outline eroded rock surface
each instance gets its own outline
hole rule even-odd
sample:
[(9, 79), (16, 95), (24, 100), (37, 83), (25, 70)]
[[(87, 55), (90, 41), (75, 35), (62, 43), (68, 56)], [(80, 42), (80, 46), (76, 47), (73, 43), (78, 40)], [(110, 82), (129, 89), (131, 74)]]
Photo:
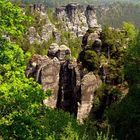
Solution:
[(53, 36), (56, 40), (57, 41), (59, 40), (59, 36), (60, 36), (58, 33), (57, 29), (56, 29), (54, 24), (52, 24), (46, 12), (44, 12), (36, 11), (36, 14), (38, 19), (35, 20), (38, 20), (38, 23), (35, 24), (37, 24), (36, 26), (38, 27), (35, 27), (33, 26), (28, 29), (28, 37), (30, 44), (32, 44), (36, 42), (38, 43), (42, 43), (44, 41), (48, 42), (50, 38), (51, 39)]
[[(51, 14), (51, 19), (50, 17), (50, 13), (47, 6), (39, 4), (31, 4), (30, 7), (31, 14), (34, 16), (35, 20), (35, 21), (34, 25), (30, 27), (27, 33), (27, 40), (28, 38), (30, 44), (36, 43), (40, 44), (44, 42), (43, 41), (47, 42), (51, 39), (53, 39), (57, 42), (55, 43), (59, 43), (62, 41), (61, 38), (62, 34), (63, 36), (63, 32), (69, 32), (71, 36), (71, 37), (75, 38), (76, 37), (83, 37), (85, 33), (87, 30), (92, 28), (92, 29), (96, 28), (96, 30), (100, 32), (101, 31), (101, 27), (98, 23), (97, 21), (96, 12), (94, 6), (87, 6), (87, 7), (80, 5), (76, 3), (72, 3), (65, 6), (59, 7), (52, 13)], [(20, 6), (23, 8), (25, 8), (24, 4)]]
[(33, 77), (37, 82), (41, 84), (44, 90), (45, 91), (49, 89), (52, 91), (52, 94), (50, 98), (46, 100), (44, 100), (44, 104), (45, 103), (49, 106), (53, 108), (56, 106), (57, 96), (58, 91), (59, 87), (59, 78), (60, 64), (59, 60), (55, 57), (52, 59), (51, 59), (47, 56), (34, 55), (30, 60), (28, 65), (26, 69), (26, 76), (29, 77)]
[(87, 118), (92, 108), (93, 104), (94, 92), (95, 92), (97, 88), (99, 88), (102, 83), (101, 79), (97, 76), (94, 75), (93, 72), (90, 72), (85, 75), (84, 76), (81, 81), (81, 103), (78, 109), (78, 119), (82, 121), (83, 118)]
[(82, 37), (89, 28), (98, 28), (98, 30), (101, 30), (101, 28), (99, 24), (97, 22), (96, 13), (94, 7), (95, 6), (87, 6), (87, 8), (85, 8), (85, 7), (75, 3), (71, 3), (73, 4), (69, 4), (66, 6), (60, 7), (56, 9), (56, 15), (58, 19), (59, 20), (60, 20), (65, 31), (69, 31), (74, 35), (80, 37)]
[(63, 45), (59, 46), (55, 43), (53, 43), (50, 47), (48, 52), (48, 56), (46, 56), (34, 55), (30, 60), (26, 70), (26, 76), (29, 77), (33, 77), (36, 81), (42, 85), (44, 90), (48, 89), (52, 89), (52, 94), (49, 99), (44, 100), (44, 103), (49, 106), (53, 108), (59, 108), (69, 112), (80, 120), (81, 120), (87, 117), (91, 109), (92, 105), (92, 98), (93, 100), (95, 90), (100, 86), (101, 82), (101, 80), (92, 73), (89, 73), (83, 74), (79, 65), (75, 59), (71, 60), (70, 61), (69, 57), (71, 53), (70, 49), (67, 46)]

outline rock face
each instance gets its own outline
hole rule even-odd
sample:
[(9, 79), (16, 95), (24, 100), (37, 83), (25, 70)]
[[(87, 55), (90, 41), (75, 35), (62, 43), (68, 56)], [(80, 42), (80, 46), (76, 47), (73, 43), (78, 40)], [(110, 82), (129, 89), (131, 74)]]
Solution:
[[(88, 29), (95, 28), (99, 31), (101, 30), (101, 26), (97, 23), (96, 12), (94, 6), (89, 6), (85, 7), (81, 5), (74, 3), (72, 3), (58, 8), (57, 7), (54, 13), (51, 13), (51, 19), (50, 17), (47, 6), (46, 6), (39, 4), (31, 4), (30, 7), (31, 14), (34, 15), (35, 19), (35, 25), (29, 28), (27, 35), (29, 37), (27, 37), (30, 43), (30, 44), (37, 43), (42, 43), (43, 41), (47, 42), (51, 39), (53, 38), (56, 42), (56, 43), (60, 43), (61, 42), (61, 38), (62, 32), (69, 32), (72, 37), (83, 37), (83, 36)], [(24, 4), (20, 6), (23, 8), (25, 8)], [(57, 27), (58, 25), (58, 24), (62, 27)], [(56, 21), (52, 21), (52, 19), (54, 20)]]
[(102, 30), (98, 30), (95, 28), (93, 29), (88, 29), (82, 39), (82, 48), (85, 49), (86, 49), (91, 46), (95, 49), (96, 48), (97, 49), (101, 48), (102, 42), (100, 39), (101, 32), (100, 31)]
[(70, 49), (65, 45), (61, 45), (60, 48), (56, 43), (52, 43), (48, 51), (48, 56), (51, 58), (57, 57), (60, 61), (65, 61), (65, 57), (68, 56), (72, 55), (71, 54), (71, 53)]
[(37, 24), (41, 24), (41, 22), (45, 22), (44, 23), (44, 25), (40, 26), (42, 25), (37, 25), (42, 27), (41, 28), (41, 30), (40, 28), (38, 32), (38, 29), (33, 26), (28, 29), (28, 37), (30, 44), (32, 44), (36, 42), (40, 43), (44, 41), (48, 42), (50, 38), (51, 39), (53, 36), (56, 40), (56, 42), (59, 38), (59, 34), (56, 34), (56, 30), (57, 30), (55, 27), (50, 21), (46, 13), (42, 13), (39, 15), (40, 21), (40, 23)]
[(93, 6), (87, 6), (87, 8), (86, 8), (83, 6), (79, 5), (75, 3), (71, 3), (73, 4), (68, 4), (68, 5), (64, 7), (65, 6), (56, 9), (56, 15), (58, 20), (60, 20), (65, 31), (71, 31), (72, 34), (79, 37), (83, 36), (88, 29), (91, 28), (98, 28), (100, 31), (100, 25), (98, 25), (97, 21), (96, 14), (95, 10)]
[(59, 89), (58, 96), (57, 108), (60, 108), (66, 111), (71, 113), (72, 114), (76, 117), (77, 115), (77, 102), (79, 102), (80, 98), (80, 86), (79, 81), (80, 81), (79, 77), (79, 73), (76, 73), (77, 67), (72, 64), (71, 63), (69, 60), (66, 60), (65, 62), (61, 64), (60, 75)]
[(67, 46), (63, 45), (59, 46), (55, 43), (53, 43), (50, 47), (48, 52), (48, 56), (46, 56), (34, 55), (30, 60), (28, 65), (26, 69), (26, 76), (29, 77), (33, 77), (36, 81), (42, 85), (44, 90), (50, 89), (52, 90), (52, 94), (49, 99), (44, 100), (44, 103), (49, 106), (53, 108), (59, 108), (71, 113), (72, 114), (80, 120), (81, 120), (87, 117), (91, 109), (92, 105), (92, 100), (94, 97), (94, 93), (96, 89), (100, 86), (101, 82), (101, 80), (92, 73), (82, 74), (81, 68), (80, 67), (76, 60), (70, 60), (69, 57), (71, 55), (71, 51), (70, 50)]
[(86, 9), (85, 14), (87, 19), (88, 27), (90, 28), (99, 27), (98, 23), (97, 22), (96, 12), (94, 6), (90, 5), (88, 5)]
[(81, 84), (81, 104), (78, 109), (78, 115), (77, 115), (79, 120), (82, 120), (80, 119), (88, 117), (89, 114), (92, 108), (93, 104), (93, 102), (94, 94), (93, 94), (96, 90), (101, 84), (102, 82), (99, 77), (95, 76), (92, 72), (90, 72), (85, 75), (84, 76), (82, 79)]
[[(37, 82), (41, 84), (44, 90), (51, 89), (52, 93), (49, 99), (45, 99), (43, 103), (53, 108), (59, 108), (71, 113), (74, 116), (81, 120), (87, 117), (91, 111), (92, 105), (92, 101), (94, 97), (94, 93), (97, 88), (101, 85), (101, 81), (99, 77), (95, 76), (92, 72), (88, 73), (88, 72), (84, 73), (82, 67), (79, 62), (75, 60), (71, 60), (71, 51), (68, 47), (64, 45), (60, 45), (60, 46), (56, 43), (52, 43), (49, 48), (47, 56), (34, 55), (30, 60), (26, 70), (26, 77), (33, 77)], [(73, 3), (56, 9), (56, 13), (55, 14), (58, 20), (58, 22), (62, 23), (62, 31), (68, 31), (74, 37), (83, 37), (83, 48), (88, 47), (90, 41), (94, 45), (92, 46), (99, 48), (100, 43), (99, 36), (101, 29), (97, 22), (95, 8), (92, 6), (88, 6), (86, 7)], [(46, 11), (48, 7), (44, 7), (41, 5), (30, 5), (31, 12), (35, 12), (38, 16), (38, 25), (42, 24), (39, 32), (37, 27), (36, 29), (34, 26), (29, 28), (28, 36), (30, 44), (34, 43), (36, 41), (40, 43), (45, 40), (47, 42), (52, 36), (57, 40), (55, 41), (59, 43), (61, 39), (59, 32), (56, 28), (54, 24), (52, 24), (48, 16)]]
[(53, 109), (56, 105), (57, 95), (59, 87), (59, 78), (60, 64), (59, 60), (55, 57), (56, 58), (50, 59), (50, 58), (46, 56), (34, 55), (30, 60), (26, 70), (26, 76), (29, 77), (33, 77), (36, 81), (37, 82), (41, 84), (45, 92), (48, 89), (50, 89), (52, 92), (53, 93), (49, 99), (50, 100), (44, 100), (44, 104), (45, 103), (49, 106), (53, 107)]
[[(51, 22), (49, 16), (48, 17), (47, 11), (48, 7), (46, 5), (40, 4), (30, 4), (30, 11), (33, 16), (34, 16), (35, 20), (35, 25), (30, 27), (28, 30), (27, 37), (28, 35), (27, 39), (28, 38), (30, 44), (32, 44), (36, 42), (38, 43), (42, 43), (44, 41), (48, 42), (53, 36), (57, 43), (60, 39), (60, 35), (54, 24)], [(21, 5), (22, 8), (26, 7), (22, 5)]]

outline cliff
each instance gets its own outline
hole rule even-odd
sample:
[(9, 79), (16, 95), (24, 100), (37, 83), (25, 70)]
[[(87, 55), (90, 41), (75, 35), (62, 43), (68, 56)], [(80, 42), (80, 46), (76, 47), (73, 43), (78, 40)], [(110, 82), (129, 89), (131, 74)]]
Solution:
[[(69, 32), (71, 36), (71, 37), (75, 38), (76, 37), (80, 37), (82, 38), (85, 33), (88, 29), (95, 28), (99, 33), (101, 30), (101, 26), (97, 23), (96, 12), (94, 6), (91, 6), (89, 5), (86, 7), (83, 6), (75, 3), (72, 3), (58, 8), (57, 7), (55, 11), (52, 11), (46, 6), (39, 4), (30, 5), (30, 7), (29, 7), (31, 15), (33, 15), (35, 19), (35, 24), (31, 27), (29, 29), (27, 35), (28, 36), (27, 39), (29, 40), (30, 44), (32, 44), (36, 42), (41, 43), (44, 41), (48, 42), (49, 40), (53, 38), (55, 42), (60, 43), (61, 43), (61, 36), (62, 36), (64, 32)], [(23, 4), (21, 7), (23, 7), (24, 8)]]
[(58, 20), (62, 23), (63, 27), (64, 30), (66, 31), (70, 31), (72, 34), (77, 36), (78, 37), (82, 37), (89, 28), (98, 28), (99, 32), (101, 29), (100, 25), (98, 25), (97, 21), (96, 14), (94, 6), (90, 6), (89, 4), (86, 8), (84, 6), (77, 4), (73, 3), (71, 4), (66, 5), (68, 6), (59, 7), (61, 8), (56, 8), (56, 16)]
[[(39, 38), (44, 34), (44, 38), (40, 39), (41, 41), (45, 40), (45, 39), (49, 41), (52, 35), (55, 38), (49, 46), (45, 56), (38, 55), (34, 55), (30, 60), (26, 70), (26, 77), (33, 77), (36, 81), (42, 85), (44, 90), (50, 89), (52, 93), (49, 99), (44, 100), (44, 104), (45, 104), (53, 108), (57, 108), (65, 110), (79, 119), (82, 120), (88, 117), (90, 113), (95, 115), (97, 120), (102, 118), (105, 110), (108, 107), (113, 103), (119, 100), (121, 100), (119, 96), (121, 95), (123, 97), (128, 92), (127, 83), (124, 78), (122, 70), (124, 63), (125, 48), (127, 47), (127, 40), (125, 31), (118, 29), (110, 28), (102, 30), (100, 26), (97, 22), (94, 6), (87, 6), (86, 8), (77, 4), (73, 3), (56, 9), (55, 15), (57, 20), (60, 26), (56, 24), (52, 24), (46, 12), (41, 10), (45, 8), (37, 8), (39, 16), (45, 19), (45, 25), (42, 26)], [(71, 42), (75, 39), (81, 38), (81, 43), (77, 48), (76, 52), (79, 58), (72, 58), (72, 50), (75, 46), (75, 43), (66, 46), (67, 42)], [(61, 35), (65, 32), (69, 33), (63, 44), (61, 41), (63, 39)], [(32, 26), (29, 30), (36, 29)], [(38, 32), (36, 31), (31, 35), (34, 35)], [(97, 107), (96, 102), (99, 102)], [(29, 35), (29, 41), (30, 39), (30, 33)], [(101, 89), (101, 85), (103, 86)]]
[(92, 107), (92, 101), (94, 97), (94, 93), (95, 91), (101, 84), (102, 83), (99, 77), (100, 76), (94, 75), (91, 71), (90, 73), (86, 72), (86, 74), (81, 67), (77, 62), (76, 60), (71, 60), (67, 57), (71, 55), (71, 53), (70, 49), (66, 46), (65, 45), (57, 46), (59, 45), (53, 43), (50, 47), (48, 52), (48, 56), (46, 56), (34, 55), (30, 60), (28, 65), (26, 69), (26, 76), (29, 77), (34, 77), (37, 82), (41, 84), (42, 84), (44, 90), (50, 89), (52, 94), (51, 95), (49, 99), (44, 100), (44, 103), (49, 106), (53, 108), (57, 108), (62, 109), (72, 114), (76, 117), (81, 120), (87, 117), (88, 117)]

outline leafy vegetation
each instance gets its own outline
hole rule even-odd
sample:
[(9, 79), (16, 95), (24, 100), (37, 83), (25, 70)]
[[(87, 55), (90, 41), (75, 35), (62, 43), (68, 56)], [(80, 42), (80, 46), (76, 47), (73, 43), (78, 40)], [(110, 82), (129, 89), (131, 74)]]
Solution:
[[(140, 124), (140, 113), (139, 109), (140, 105), (139, 101), (140, 99), (140, 79), (139, 81), (140, 74), (139, 76), (140, 71), (139, 67), (140, 57), (140, 50), (139, 43), (140, 45), (139, 38), (140, 36), (138, 36), (137, 41), (132, 47), (131, 45), (129, 51), (128, 49), (128, 54), (126, 58), (125, 69), (126, 78), (127, 78), (129, 85), (129, 92), (127, 96), (119, 103), (113, 105), (109, 111), (108, 113), (110, 124), (111, 122), (112, 130), (120, 140), (126, 139), (135, 140), (140, 138), (140, 128), (139, 130)], [(117, 120), (116, 118), (117, 115)]]
[[(130, 140), (139, 139), (140, 133), (139, 129), (140, 125), (139, 120), (139, 115), (140, 113), (138, 108), (140, 107), (139, 100), (139, 89), (140, 85), (139, 76), (139, 55), (140, 57), (139, 42), (138, 31), (133, 24), (124, 22), (122, 29), (116, 29), (108, 27), (104, 27), (101, 36), (102, 44), (101, 49), (99, 54), (94, 48), (94, 44), (92, 47), (88, 47), (87, 49), (82, 51), (80, 55), (80, 59), (82, 62), (83, 66), (87, 68), (88, 70), (100, 75), (104, 83), (95, 93), (93, 101), (93, 108), (91, 113), (90, 122), (94, 128), (97, 128), (101, 130), (106, 132), (108, 128), (111, 128), (109, 134), (109, 139), (111, 139), (111, 136), (120, 140), (126, 139)], [(119, 88), (120, 84), (124, 88), (129, 88), (129, 93), (125, 92)], [(98, 66), (93, 68), (97, 62), (99, 63)], [(99, 69), (99, 64), (100, 66), (101, 69)], [(91, 56), (94, 54), (93, 58)]]
[[(0, 101), (1, 99), (0, 106), (0, 138), (3, 139), (59, 139), (64, 138), (68, 135), (72, 133), (74, 135), (71, 137), (80, 136), (80, 130), (77, 128), (80, 127), (76, 121), (68, 114), (61, 111), (57, 111), (51, 110), (44, 106), (42, 101), (49, 95), (43, 91), (40, 85), (39, 85), (32, 79), (27, 79), (24, 72), (26, 65), (27, 60), (30, 55), (28, 54), (24, 54), (23, 50), (15, 43), (9, 41), (4, 37), (1, 36), (6, 32), (9, 38), (13, 37), (19, 33), (21, 37), (24, 27), (21, 23), (21, 18), (23, 22), (26, 20), (26, 16), (24, 16), (19, 8), (8, 2), (4, 0), (0, 0), (0, 6), (2, 7), (2, 11), (0, 11), (2, 14), (5, 14), (5, 18), (0, 19), (5, 21), (0, 26), (1, 29), (0, 34), (0, 75)], [(9, 13), (4, 13), (5, 9), (12, 11), (11, 15), (11, 19), (7, 18)], [(20, 27), (18, 29), (12, 25), (7, 22), (11, 20), (17, 24), (15, 24), (18, 28), (18, 24)], [(65, 131), (68, 127), (69, 132), (66, 133)], [(16, 15), (16, 19), (14, 18)], [(79, 134), (77, 131), (79, 130)]]
[[(32, 79), (27, 79), (24, 72), (28, 58), (30, 57), (30, 52), (25, 53), (15, 42), (17, 37), (17, 32), (22, 40), (22, 33), (24, 33), (25, 27), (21, 22), (22, 18), (22, 22), (26, 21), (26, 17), (19, 8), (15, 6), (9, 2), (4, 0), (0, 0), (1, 8), (2, 6), (2, 12), (0, 9), (0, 13), (4, 14), (5, 8), (12, 11), (11, 15), (11, 19), (7, 18), (9, 13), (5, 13), (6, 18), (0, 19), (6, 21), (0, 25), (1, 30), (0, 33), (0, 90), (0, 101), (1, 99), (0, 106), (0, 139), (8, 140), (11, 139), (40, 139), (54, 140), (75, 139), (80, 140), (88, 139), (88, 136), (86, 132), (86, 125), (81, 125), (71, 116), (67, 113), (60, 111), (50, 109), (41, 102), (48, 96), (48, 92), (45, 93), (42, 89), (40, 85), (39, 85)], [(12, 25), (7, 22), (12, 20), (13, 24)], [(20, 28), (14, 28), (14, 22), (17, 27), (20, 26)], [(4, 35), (5, 32), (8, 37), (8, 39)], [(101, 137), (103, 135), (98, 134), (98, 137)], [(14, 42), (9, 40), (11, 39), (13, 40), (14, 37)], [(96, 135), (94, 135), (94, 136), (96, 140)], [(16, 15), (16, 19), (14, 18)]]
[(120, 28), (124, 21), (126, 22), (130, 22), (134, 24), (137, 28), (140, 28), (139, 20), (140, 10), (140, 4), (134, 4), (133, 2), (131, 3), (123, 3), (114, 1), (114, 3), (107, 6), (102, 6), (98, 8), (97, 8), (96, 12), (97, 11), (98, 22), (102, 25), (105, 25), (117, 28)]
[(135, 4), (139, 3), (139, 0), (132, 0), (134, 1), (128, 0), (114, 0), (116, 1), (112, 0), (64, 0), (66, 1), (62, 0), (52, 0), (54, 1), (46, 0), (22, 0), (25, 2), (31, 3), (29, 2), (36, 3), (43, 3), (49, 5), (49, 7), (55, 7), (65, 5), (69, 3), (78, 3), (86, 5), (89, 4), (97, 4), (95, 5), (104, 4), (108, 4), (116, 2), (120, 2), (131, 3), (137, 3)]
[[(31, 54), (36, 53), (42, 54), (46, 53), (49, 43), (44, 41), (41, 45), (37, 43), (33, 44), (33, 46), (26, 46), (28, 42), (22, 46), (17, 45), (27, 40), (22, 35), (24, 34), (31, 20), (30, 16), (24, 15), (22, 10), (8, 1), (0, 0), (0, 76), (0, 139), (4, 140), (25, 139), (33, 140), (35, 139), (48, 140), (112, 140), (116, 138), (119, 140), (135, 140), (140, 139), (140, 113), (139, 109), (140, 105), (140, 66), (140, 34), (133, 24), (125, 22), (121, 30), (105, 27), (103, 30), (101, 37), (102, 43), (100, 53), (97, 52), (92, 44), (88, 49), (81, 52), (80, 59), (85, 67), (90, 71), (93, 71), (96, 75), (100, 75), (104, 83), (96, 92), (95, 95), (92, 114), (89, 119), (85, 120), (84, 124), (81, 124), (68, 114), (60, 110), (53, 110), (44, 105), (42, 101), (49, 96), (49, 91), (45, 92), (43, 91), (41, 86), (31, 79), (27, 79), (25, 76), (25, 69), (27, 61)], [(73, 39), (68, 32), (62, 32), (61, 41), (60, 45), (65, 43), (71, 48), (73, 56), (77, 58), (80, 50), (79, 47), (81, 43), (80, 39)], [(128, 82), (129, 92), (125, 96), (119, 88), (120, 85), (124, 85)], [(41, 24), (42, 25), (44, 21), (40, 23), (34, 21), (35, 25)], [(50, 43), (54, 39), (50, 39)], [(52, 16), (50, 11), (50, 17)]]
[(71, 50), (72, 57), (77, 58), (78, 58), (79, 53), (81, 50), (81, 48), (79, 47), (81, 44), (81, 38), (74, 37), (69, 33), (71, 32), (66, 32), (62, 31), (61, 36), (61, 40), (60, 45), (64, 44), (68, 46)]

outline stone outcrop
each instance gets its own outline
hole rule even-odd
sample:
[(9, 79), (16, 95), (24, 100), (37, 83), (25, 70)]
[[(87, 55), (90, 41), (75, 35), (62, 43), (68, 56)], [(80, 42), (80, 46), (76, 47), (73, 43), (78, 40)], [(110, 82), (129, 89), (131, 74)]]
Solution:
[(101, 29), (100, 25), (98, 25), (97, 21), (96, 14), (95, 10), (93, 6), (87, 6), (87, 8), (85, 8), (85, 7), (75, 3), (71, 3), (73, 4), (69, 4), (66, 6), (60, 7), (56, 9), (56, 15), (58, 20), (60, 20), (65, 31), (69, 31), (74, 35), (80, 37), (82, 37), (89, 28), (98, 28), (99, 31)]
[(57, 28), (56, 30), (55, 25), (53, 25), (48, 17), (48, 15), (46, 13), (40, 12), (37, 11), (38, 15), (38, 22), (36, 26), (38, 27), (35, 27), (33, 26), (28, 29), (28, 34), (27, 34), (29, 42), (31, 43), (29, 44), (32, 44), (36, 42), (41, 43), (44, 41), (48, 42), (53, 36), (56, 40), (57, 42), (59, 39), (59, 34), (55, 32), (57, 32)]
[[(97, 22), (95, 9), (94, 6), (87, 6), (86, 8), (77, 4), (73, 3), (56, 9), (56, 15), (58, 19), (62, 24), (62, 32), (68, 31), (70, 33), (69, 37), (71, 38), (71, 33), (75, 37), (82, 37), (82, 50), (79, 55), (78, 61), (71, 58), (71, 50), (65, 45), (60, 45), (60, 46), (56, 43), (52, 43), (49, 48), (47, 56), (34, 55), (30, 60), (26, 70), (26, 77), (33, 77), (37, 82), (41, 84), (44, 90), (50, 89), (52, 93), (50, 97), (44, 100), (44, 104), (50, 107), (55, 108), (62, 109), (68, 112), (79, 119), (81, 121), (85, 118), (87, 118), (90, 113), (95, 115), (97, 119), (101, 119), (104, 111), (106, 107), (111, 105), (113, 102), (117, 101), (117, 96), (112, 91), (106, 87), (103, 87), (103, 95), (100, 100), (100, 104), (98, 108), (96, 108), (94, 102), (99, 97), (96, 93), (96, 89), (98, 89), (102, 83), (102, 82), (110, 86), (110, 85), (117, 91), (122, 93), (127, 94), (128, 91), (127, 84), (121, 83), (119, 77), (116, 77), (116, 73), (115, 68), (119, 66), (118, 64), (113, 66), (111, 64), (110, 57), (110, 49), (105, 46), (103, 39), (103, 34), (101, 33), (101, 29)], [(47, 16), (40, 7), (34, 10), (41, 12), (41, 16), (43, 21), (45, 18), (45, 25), (43, 26), (41, 34), (38, 34), (35, 28), (31, 27), (29, 30), (30, 33), (29, 38), (31, 43), (38, 39), (41, 43), (42, 40), (48, 40), (53, 34), (59, 44), (60, 44), (61, 37), (54, 25), (50, 22)], [(112, 58), (112, 60), (117, 61), (117, 58)], [(121, 32), (120, 30), (117, 32)]]
[[(51, 38), (53, 38), (57, 41), (55, 42), (60, 42), (60, 35), (57, 29), (53, 23), (51, 21), (48, 15), (47, 11), (48, 7), (46, 5), (40, 4), (30, 4), (29, 6), (31, 14), (32, 14), (35, 19), (35, 25), (30, 27), (28, 30), (27, 35), (27, 39), (28, 39), (30, 44), (37, 43), (42, 43), (44, 41), (48, 42)], [(25, 5), (21, 5), (22, 8), (25, 8)]]
[[(41, 84), (44, 90), (50, 89), (52, 93), (50, 97), (44, 100), (44, 104), (45, 104), (53, 108), (59, 108), (71, 113), (80, 120), (86, 118), (89, 114), (91, 110), (92, 106), (92, 101), (94, 97), (94, 93), (97, 88), (101, 85), (101, 81), (99, 77), (90, 72), (90, 73), (84, 71), (80, 63), (76, 60), (71, 58), (71, 51), (68, 47), (64, 45), (60, 45), (60, 46), (56, 43), (52, 43), (49, 48), (47, 56), (34, 55), (30, 60), (26, 70), (26, 77), (33, 77), (37, 82)], [(90, 45), (89, 42), (92, 42), (94, 49), (98, 48), (101, 44), (100, 37), (101, 28), (97, 22), (95, 9), (93, 6), (89, 6), (85, 7), (77, 4), (73, 3), (56, 9), (56, 13), (55, 14), (62, 27), (62, 31), (68, 31), (74, 37), (83, 37), (82, 45), (84, 49)], [(54, 24), (52, 24), (48, 16), (46, 11), (48, 7), (44, 7), (41, 5), (30, 5), (31, 12), (37, 12), (39, 21), (38, 24), (41, 25), (40, 31), (38, 31), (38, 28), (32, 27), (29, 28), (28, 37), (31, 44), (37, 41), (37, 42), (41, 43), (41, 42), (50, 40), (52, 36), (56, 39), (56, 42), (60, 43), (61, 37), (59, 32), (56, 28)]]
[(83, 118), (87, 118), (92, 108), (93, 104), (94, 93), (99, 86), (100, 86), (102, 82), (98, 76), (96, 76), (91, 72), (90, 72), (85, 75), (84, 76), (82, 79), (81, 84), (81, 103), (79, 107), (78, 108), (78, 119), (82, 121), (81, 119)]
[(56, 15), (57, 17), (60, 21), (64, 29), (64, 30), (69, 31), (74, 35), (77, 36), (81, 36), (85, 33), (88, 28), (88, 25), (86, 20), (87, 20), (85, 16), (85, 12), (84, 7), (77, 4), (70, 4), (64, 7), (61, 7), (56, 9)]
[(87, 19), (87, 23), (89, 28), (94, 28), (94, 27), (98, 28), (99, 26), (97, 22), (96, 12), (94, 6), (92, 5), (88, 5), (86, 9), (85, 14)]
[(80, 83), (79, 85), (80, 79), (79, 72), (77, 72), (77, 66), (73, 64), (68, 60), (67, 60), (61, 64), (60, 75), (59, 90), (58, 94), (57, 107), (58, 108), (62, 109), (68, 112), (70, 112), (70, 114), (73, 114), (76, 118), (77, 114), (77, 103), (79, 102), (81, 93), (80, 90)]
[(92, 100), (94, 97), (94, 93), (96, 89), (100, 86), (101, 82), (101, 80), (96, 76), (92, 73), (83, 73), (80, 66), (77, 62), (76, 60), (70, 60), (71, 52), (69, 48), (67, 46), (63, 45), (59, 46), (55, 43), (53, 43), (50, 47), (48, 52), (48, 56), (46, 56), (34, 55), (30, 60), (28, 65), (26, 69), (26, 76), (29, 77), (33, 77), (36, 81), (42, 85), (44, 90), (51, 89), (52, 93), (49, 99), (44, 100), (44, 103), (49, 106), (53, 108), (59, 108), (71, 113), (72, 114), (80, 120), (81, 120), (87, 117), (91, 109), (92, 105)]
[(50, 47), (49, 46), (48, 55), (51, 59), (52, 58), (56, 57), (60, 60), (58, 61), (62, 61), (62, 62), (66, 60), (66, 56), (71, 56), (71, 51), (66, 45), (62, 45), (58, 46), (56, 43), (52, 43)]
[(48, 89), (52, 91), (52, 95), (51, 96), (48, 100), (44, 100), (44, 104), (45, 103), (49, 106), (53, 108), (56, 106), (57, 96), (58, 91), (59, 87), (59, 78), (60, 64), (59, 60), (55, 57), (56, 58), (51, 59), (47, 56), (34, 55), (30, 60), (26, 70), (26, 76), (29, 77), (33, 77), (36, 81), (37, 82), (41, 84), (44, 90), (44, 91), (48, 90)]
[[(36, 4), (31, 4), (30, 7), (31, 15), (32, 13), (35, 17), (35, 26), (30, 27), (27, 34), (27, 39), (29, 40), (30, 44), (37, 43), (42, 43), (43, 41), (47, 42), (51, 39), (53, 38), (56, 42), (56, 43), (60, 43), (61, 42), (61, 38), (62, 32), (66, 32), (66, 31), (70, 33), (71, 37), (83, 37), (83, 36), (88, 29), (96, 29), (99, 33), (101, 30), (101, 26), (97, 23), (96, 12), (94, 6), (87, 6), (87, 7), (74, 3), (72, 3), (58, 8), (57, 7), (54, 13), (51, 13), (51, 18), (50, 20), (49, 14), (47, 10), (48, 9), (46, 5)], [(25, 8), (24, 4), (20, 6), (23, 8)], [(52, 19), (54, 20), (52, 24)], [(59, 25), (59, 27), (56, 26)]]
[(87, 49), (87, 48), (92, 46), (95, 50), (95, 47), (97, 49), (101, 48), (102, 42), (100, 39), (101, 30), (97, 30), (96, 28), (92, 29), (88, 29), (84, 35), (82, 39), (82, 47), (83, 49)]
[(86, 31), (90, 28), (98, 28), (98, 30), (101, 30), (101, 28), (99, 24), (97, 22), (96, 14), (95, 10), (93, 6), (87, 6), (87, 8), (85, 8), (85, 7), (75, 3), (71, 3), (64, 7), (65, 6), (56, 9), (56, 15), (59, 20), (60, 20), (65, 31), (71, 31), (72, 34), (77, 36), (80, 37), (84, 35)]

